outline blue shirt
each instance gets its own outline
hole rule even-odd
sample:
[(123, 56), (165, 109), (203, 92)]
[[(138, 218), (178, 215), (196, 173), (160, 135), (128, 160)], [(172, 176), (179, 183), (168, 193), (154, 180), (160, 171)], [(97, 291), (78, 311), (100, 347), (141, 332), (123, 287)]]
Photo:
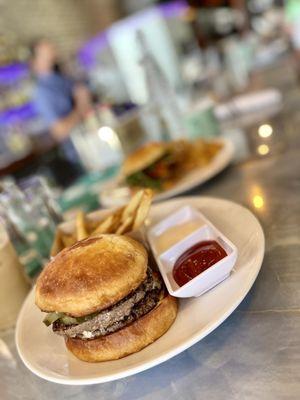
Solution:
[(59, 119), (65, 117), (72, 111), (73, 105), (72, 97), (73, 83), (71, 80), (64, 76), (53, 72), (50, 74), (38, 77), (34, 97), (34, 103), (37, 111), (47, 125), (49, 127)]
[[(73, 110), (73, 100), (72, 93), (74, 82), (65, 76), (54, 72), (43, 76), (39, 76), (36, 83), (36, 87), (34, 95), (34, 105), (36, 110), (40, 115), (49, 129), (57, 120), (66, 116)], [(61, 145), (65, 155), (70, 161), (78, 163), (79, 162), (78, 155), (70, 139), (66, 139)]]

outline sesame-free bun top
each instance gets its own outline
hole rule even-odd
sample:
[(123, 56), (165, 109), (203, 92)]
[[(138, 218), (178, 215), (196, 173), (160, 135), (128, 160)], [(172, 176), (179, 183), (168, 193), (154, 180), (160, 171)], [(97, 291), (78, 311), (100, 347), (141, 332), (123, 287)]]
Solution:
[(122, 174), (125, 176), (129, 176), (134, 173), (142, 170), (146, 168), (159, 159), (164, 155), (167, 149), (167, 144), (163, 142), (150, 142), (143, 146), (138, 149), (127, 157), (123, 164), (122, 169)]
[(84, 316), (104, 309), (116, 303), (138, 287), (146, 277), (148, 257), (143, 245), (129, 237), (111, 234), (88, 238), (78, 242), (74, 245), (61, 251), (44, 269), (37, 280), (35, 303), (43, 311), (51, 312), (55, 311), (62, 312), (75, 317)]

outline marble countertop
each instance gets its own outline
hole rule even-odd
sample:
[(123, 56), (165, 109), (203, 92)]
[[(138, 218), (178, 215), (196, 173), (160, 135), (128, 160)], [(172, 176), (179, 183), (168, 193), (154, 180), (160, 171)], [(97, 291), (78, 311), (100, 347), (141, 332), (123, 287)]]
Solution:
[[(190, 194), (220, 197), (238, 202), (248, 207), (260, 220), (266, 236), (266, 252), (261, 271), (251, 291), (233, 314), (219, 327), (207, 337), (181, 354), (162, 364), (142, 373), (114, 382), (89, 386), (64, 386), (45, 381), (35, 376), (22, 364), (15, 347), (13, 330), (0, 332), (0, 396), (1, 400), (66, 399), (78, 400), (89, 399), (116, 399), (120, 400), (149, 399), (160, 399), (259, 400), (298, 400), (300, 396), (300, 247), (300, 117), (298, 111), (300, 107), (300, 92), (296, 85), (285, 79), (280, 88), (284, 94), (285, 106), (281, 114), (271, 120), (263, 121), (273, 126), (272, 140), (268, 142), (270, 153), (264, 157), (255, 155), (259, 142), (256, 123), (244, 133), (250, 146), (250, 156), (247, 161), (240, 162), (230, 167), (215, 178)], [(258, 195), (261, 201), (256, 201)]]

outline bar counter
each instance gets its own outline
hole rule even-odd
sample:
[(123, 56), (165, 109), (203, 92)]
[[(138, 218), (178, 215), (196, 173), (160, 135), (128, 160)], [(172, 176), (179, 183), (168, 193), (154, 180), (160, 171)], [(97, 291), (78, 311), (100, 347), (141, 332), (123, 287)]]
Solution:
[[(237, 202), (249, 208), (261, 222), (266, 236), (266, 250), (263, 265), (254, 286), (235, 312), (217, 329), (201, 341), (179, 355), (160, 365), (146, 371), (118, 381), (90, 386), (64, 386), (45, 381), (35, 376), (23, 365), (16, 351), (13, 329), (0, 333), (0, 396), (1, 400), (64, 399), (80, 400), (87, 399), (115, 399), (122, 400), (145, 399), (161, 399), (258, 400), (298, 400), (300, 396), (300, 273), (299, 265), (300, 253), (300, 116), (300, 93), (296, 81), (288, 80), (285, 67), (281, 66), (265, 74), (267, 81), (273, 77), (284, 97), (284, 110), (272, 120), (262, 121), (271, 125), (278, 136), (278, 145), (266, 156), (255, 155), (228, 168), (209, 182), (188, 194), (220, 197)], [(250, 135), (257, 131), (258, 125), (253, 124), (246, 133)], [(259, 192), (260, 202), (254, 200)]]

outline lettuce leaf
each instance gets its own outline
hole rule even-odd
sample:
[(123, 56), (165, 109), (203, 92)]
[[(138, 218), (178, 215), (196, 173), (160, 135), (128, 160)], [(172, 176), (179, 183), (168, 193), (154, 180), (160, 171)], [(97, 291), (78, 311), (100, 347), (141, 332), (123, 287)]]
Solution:
[(162, 184), (160, 180), (158, 179), (154, 179), (150, 177), (143, 172), (139, 171), (135, 173), (126, 178), (126, 182), (129, 186), (133, 186), (147, 187), (156, 190), (161, 190), (162, 188)]

